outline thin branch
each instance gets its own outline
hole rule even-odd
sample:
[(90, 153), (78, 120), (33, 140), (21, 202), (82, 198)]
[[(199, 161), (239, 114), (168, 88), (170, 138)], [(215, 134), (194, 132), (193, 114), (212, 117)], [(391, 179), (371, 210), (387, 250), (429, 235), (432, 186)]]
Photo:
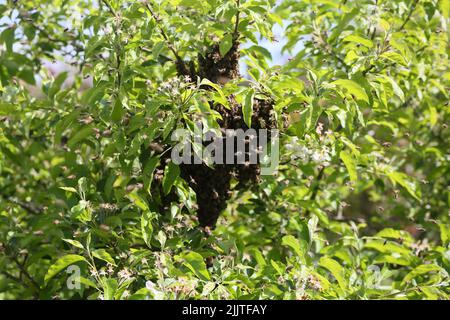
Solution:
[(122, 74), (120, 69), (121, 67), (121, 49), (119, 45), (118, 48), (116, 50), (116, 64), (117, 76), (116, 87), (118, 91), (117, 94), (119, 96), (121, 86), (122, 82)]
[(38, 31), (43, 35), (42, 39), (47, 39), (51, 42), (56, 43), (58, 43), (62, 45), (67, 45), (67, 43), (70, 43), (74, 48), (77, 53), (82, 52), (83, 48), (81, 44), (77, 43), (78, 40), (75, 34), (71, 33), (65, 33), (68, 39), (67, 40), (62, 38), (57, 35), (53, 34), (53, 35), (48, 32), (48, 30), (43, 27), (36, 22), (34, 20), (22, 13), (19, 13), (19, 17), (21, 18), (21, 21), (28, 24), (34, 28)]
[(36, 288), (39, 292), (40, 288), (40, 287), (36, 280), (30, 275), (26, 269), (19, 261), (16, 257), (11, 257), (11, 259), (15, 262), (19, 269), (28, 279)]
[(401, 26), (398, 30), (398, 31), (402, 31), (406, 25), (409, 21), (413, 13), (414, 12), (419, 1), (420, 0), (414, 0), (413, 4), (412, 5), (406, 18)]
[[(9, 279), (21, 285), (26, 288), (27, 286), (28, 288), (28, 284), (26, 283), (21, 279), (13, 275), (6, 271), (1, 271), (0, 274), (2, 274), (8, 278)], [(33, 294), (33, 295), (35, 299), (39, 299), (39, 292), (37, 291), (36, 290)]]
[(393, 67), (397, 64), (395, 63), (390, 63), (392, 64), (387, 64), (383, 66), (382, 67), (377, 69), (375, 64), (371, 64), (371, 66), (362, 72), (363, 77), (364, 76), (366, 75), (374, 69), (376, 69), (375, 73), (379, 73), (386, 69), (390, 67)]
[(19, 278), (11, 274), (5, 270), (0, 273), (4, 275), (11, 280), (21, 284), (24, 286), (26, 286), (26, 283), (25, 283)]
[(40, 214), (42, 213), (42, 209), (35, 206), (35, 205), (24, 202), (15, 198), (10, 197), (4, 198), (0, 195), (2, 198), (11, 203), (19, 206), (23, 209), (32, 214), (36, 214), (34, 215)]
[[(9, 279), (20, 284), (21, 285), (25, 287), (28, 287), (28, 284), (22, 281), (23, 280), (11, 274), (7, 271), (1, 271), (0, 274), (2, 274)], [(34, 293), (33, 291), (33, 296), (36, 300), (39, 299), (39, 293), (40, 292), (36, 291)]]
[(18, 277), (15, 276), (11, 274), (5, 270), (3, 270), (0, 272), (10, 279), (15, 281), (26, 287), (30, 286), (22, 280), (22, 275), (23, 275), (28, 279), (35, 289), (33, 295), (37, 300), (39, 297), (40, 290), (40, 286), (38, 283), (29, 273), (26, 269), (24, 265), (26, 261), (26, 257), (23, 263), (20, 262), (17, 257), (13, 250), (12, 252), (8, 245), (4, 244), (6, 252), (10, 252), (6, 254), (7, 258), (11, 259), (17, 266), (20, 272), (20, 276)]
[(240, 0), (236, 0), (237, 9), (236, 18), (235, 26), (233, 34), (233, 42), (237, 41), (239, 35), (238, 28), (240, 20), (240, 9), (239, 11), (240, 5)]
[[(315, 180), (315, 185), (313, 189), (309, 200), (313, 202), (316, 198), (319, 190), (320, 190), (319, 185), (320, 187), (320, 182), (324, 176), (325, 166), (322, 166)], [(307, 215), (311, 212), (310, 211), (308, 208), (305, 213), (305, 215)]]
[(117, 97), (119, 94), (122, 82), (122, 74), (120, 68), (121, 68), (122, 60), (121, 62), (122, 47), (120, 43), (119, 34), (117, 31), (120, 29), (120, 19), (116, 12), (109, 2), (109, 1), (105, 0), (101, 0), (101, 3), (103, 3), (114, 17), (116, 17), (115, 22), (116, 20), (116, 35), (115, 42), (114, 46), (115, 46), (116, 63), (117, 77), (116, 79)]
[(349, 68), (350, 68), (340, 56), (339, 54), (335, 52), (333, 47), (328, 41), (327, 37), (318, 30), (317, 31), (318, 36), (319, 34), (320, 39), (319, 46), (323, 48), (327, 54), (334, 58), (338, 63), (341, 63), (345, 70), (346, 71), (348, 72)]
[(101, 0), (101, 1), (108, 9), (112, 15), (116, 16), (116, 12), (115, 11), (109, 3), (109, 2), (105, 0)]
[(171, 44), (167, 35), (164, 30), (159, 23), (161, 22), (161, 21), (153, 11), (149, 4), (147, 3), (146, 2), (146, 7), (147, 9), (150, 13), (153, 18), (157, 23), (160, 33), (164, 39), (165, 40), (166, 40), (168, 48), (171, 50), (175, 57), (178, 61), (182, 61), (182, 60), (175, 49), (172, 43)]
[(350, 67), (346, 64), (344, 60), (332, 49), (330, 49), (329, 54), (333, 57), (340, 63), (341, 63), (345, 70), (348, 71)]
[(316, 179), (316, 183), (315, 187), (314, 187), (311, 195), (310, 200), (313, 201), (316, 199), (319, 189), (320, 190), (319, 186), (324, 174), (325, 167), (323, 165), (319, 171), (318, 175)]
[(150, 6), (148, 2), (145, 2), (145, 5), (152, 17), (156, 22), (158, 26), (160, 33), (166, 42), (167, 46), (169, 49), (173, 54), (176, 60), (176, 64), (178, 73), (180, 75), (189, 75), (189, 71), (184, 60), (180, 57), (177, 51), (174, 46), (170, 41), (169, 38), (160, 23), (161, 19), (156, 15)]
[(363, 76), (365, 76), (376, 67), (375, 64), (371, 64), (369, 68), (365, 69), (362, 73)]

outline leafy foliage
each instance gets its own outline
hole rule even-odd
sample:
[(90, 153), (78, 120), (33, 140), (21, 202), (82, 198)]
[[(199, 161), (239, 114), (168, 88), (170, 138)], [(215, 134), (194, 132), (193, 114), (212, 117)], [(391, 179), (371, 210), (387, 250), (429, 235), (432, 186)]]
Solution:
[[(449, 299), (450, 247), (448, 89), (450, 85), (448, 31), (450, 5), (448, 0), (366, 0), (360, 1), (236, 0), (52, 1), (48, 0), (18, 1), (0, 1), (0, 243), (0, 298), (83, 299), (439, 299)], [(271, 98), (274, 118), (282, 130), (280, 167), (274, 176), (261, 176), (259, 182), (239, 189), (239, 177), (231, 180), (229, 199), (213, 231), (197, 227), (198, 196), (177, 165), (166, 161), (172, 132), (179, 127), (194, 131), (193, 122), (199, 119), (207, 129), (218, 129), (222, 116), (215, 108), (218, 104), (231, 113), (239, 106), (246, 126), (254, 126), (257, 120), (256, 105)], [(239, 63), (247, 71), (241, 77), (235, 68), (226, 74), (212, 73), (213, 57), (224, 63)], [(72, 265), (80, 267), (80, 289), (68, 288), (66, 268)], [(278, 62), (265, 45), (270, 42), (292, 58)], [(55, 72), (59, 60), (73, 66), (65, 72)], [(275, 29), (283, 29), (282, 42), (276, 42)]]

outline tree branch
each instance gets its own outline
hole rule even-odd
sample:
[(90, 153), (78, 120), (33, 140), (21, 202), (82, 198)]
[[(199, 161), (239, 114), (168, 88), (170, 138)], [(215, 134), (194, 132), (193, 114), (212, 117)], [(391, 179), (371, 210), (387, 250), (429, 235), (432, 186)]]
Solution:
[(168, 47), (174, 55), (177, 60), (182, 61), (181, 57), (179, 56), (172, 43), (171, 44), (167, 35), (164, 30), (159, 23), (161, 22), (161, 21), (153, 11), (149, 4), (147, 3), (146, 2), (146, 7), (149, 12), (154, 20), (157, 22), (158, 28), (160, 32), (160, 33), (166, 42)]
[(412, 5), (406, 18), (401, 26), (398, 30), (398, 31), (402, 31), (406, 25), (409, 21), (413, 13), (414, 12), (419, 1), (420, 0), (414, 0), (413, 4)]
[(233, 42), (237, 41), (239, 35), (238, 28), (240, 20), (240, 9), (239, 11), (240, 4), (240, 0), (236, 0), (237, 10), (238, 10), (236, 14), (236, 19), (235, 26), (233, 34)]
[(101, 1), (108, 9), (112, 15), (116, 16), (116, 12), (115, 11), (111, 6), (108, 1), (104, 0), (101, 0)]
[(311, 195), (310, 200), (313, 201), (316, 199), (318, 192), (320, 188), (319, 189), (319, 184), (323, 177), (325, 168), (323, 165), (319, 171), (318, 175), (316, 179), (316, 183), (315, 187), (314, 187)]
[[(313, 202), (316, 198), (319, 190), (320, 190), (319, 186), (322, 179), (324, 175), (325, 167), (326, 166), (322, 166), (316, 178), (315, 185), (313, 189), (309, 200)], [(308, 215), (310, 212), (309, 208), (307, 211), (306, 209), (305, 215)]]
[(161, 35), (164, 39), (166, 42), (167, 46), (169, 49), (173, 54), (176, 60), (178, 74), (181, 75), (188, 75), (189, 71), (184, 61), (179, 55), (174, 46), (170, 41), (169, 38), (164, 30), (160, 24), (161, 20), (159, 18), (154, 12), (147, 1), (146, 0), (145, 5), (146, 7), (152, 17), (156, 22)]
[(19, 278), (9, 273), (8, 271), (4, 270), (0, 273), (4, 275), (11, 280), (21, 284), (24, 286), (26, 286), (26, 283), (25, 283)]
[(14, 281), (19, 283), (25, 287), (30, 286), (25, 282), (23, 281), (22, 276), (23, 275), (26, 277), (35, 289), (33, 295), (37, 299), (39, 298), (40, 290), (40, 286), (36, 280), (29, 274), (25, 267), (26, 257), (23, 263), (19, 261), (15, 252), (10, 250), (10, 248), (7, 244), (3, 244), (6, 251), (6, 257), (10, 259), (15, 263), (18, 268), (21, 276), (17, 277), (10, 273), (5, 270), (0, 271), (0, 272), (10, 279)]
[(33, 285), (38, 290), (36, 291), (40, 291), (40, 286), (34, 278), (30, 275), (26, 269), (19, 261), (16, 257), (11, 257), (11, 259), (15, 262), (19, 269), (25, 276)]
[(17, 199), (10, 197), (4, 198), (4, 197), (0, 195), (0, 197), (11, 203), (19, 206), (23, 209), (30, 213), (35, 215), (43, 213), (41, 208), (38, 208), (32, 204), (27, 203)]

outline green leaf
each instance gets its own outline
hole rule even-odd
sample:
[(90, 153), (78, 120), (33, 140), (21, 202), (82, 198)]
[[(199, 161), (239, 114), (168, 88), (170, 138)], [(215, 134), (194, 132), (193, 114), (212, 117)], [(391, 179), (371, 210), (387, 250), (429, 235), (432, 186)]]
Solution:
[(450, 8), (450, 1), (448, 0), (439, 0), (439, 10), (442, 15), (447, 19), (449, 18)]
[(163, 250), (165, 246), (167, 239), (167, 237), (165, 233), (163, 232), (165, 231), (160, 230), (156, 236), (155, 235), (155, 239), (156, 239), (160, 242), (161, 246), (162, 251)]
[(409, 256), (406, 257), (402, 256), (395, 255), (389, 254), (379, 254), (374, 261), (374, 263), (379, 264), (377, 263), (385, 264), (385, 263), (389, 264), (393, 264), (401, 266), (410, 266), (413, 261), (413, 259)]
[(431, 272), (445, 272), (440, 266), (433, 264), (422, 264), (415, 268), (403, 278), (403, 283), (406, 283), (419, 276), (427, 274)]
[(48, 94), (49, 98), (53, 98), (57, 92), (61, 89), (61, 87), (66, 79), (67, 79), (68, 73), (69, 72), (65, 71), (58, 74), (58, 75), (53, 82), (50, 88), (49, 89)]
[(245, 97), (244, 102), (242, 107), (243, 109), (243, 119), (249, 128), (251, 128), (251, 123), (253, 111), (253, 103), (254, 99), (255, 91), (254, 89), (249, 89)]
[(443, 247), (444, 246), (448, 246), (448, 245), (450, 242), (450, 226), (446, 224), (442, 223), (439, 223), (440, 233), (440, 235)]
[(111, 120), (115, 122), (120, 122), (124, 114), (124, 110), (123, 105), (121, 99), (116, 99), (114, 103), (114, 105), (113, 109), (111, 113)]
[(218, 84), (216, 84), (205, 78), (206, 79), (202, 79), (200, 86), (209, 86), (215, 89), (216, 91), (219, 95), (219, 97), (215, 99), (215, 101), (221, 104), (228, 109), (230, 109), (229, 103), (223, 92), (221, 88)]
[(0, 101), (0, 116), (8, 116), (14, 114), (14, 112), (18, 112), (17, 111), (14, 105), (10, 103)]
[(429, 118), (430, 126), (435, 126), (438, 120), (438, 113), (435, 107), (431, 107), (430, 105), (429, 110)]
[(353, 42), (359, 44), (360, 44), (369, 48), (371, 48), (373, 47), (373, 43), (371, 40), (363, 38), (359, 36), (355, 35), (348, 35), (350, 36), (346, 36), (343, 40), (345, 42)]
[(97, 285), (92, 281), (84, 277), (80, 276), (79, 279), (78, 279), (80, 283), (85, 285), (86, 286), (91, 287), (97, 289), (98, 289)]
[(150, 195), (150, 189), (152, 184), (153, 178), (153, 174), (155, 170), (159, 163), (159, 158), (157, 157), (152, 157), (146, 161), (143, 171), (142, 177), (144, 186), (144, 188)]
[(405, 96), (403, 91), (394, 79), (390, 77), (386, 76), (386, 77), (389, 81), (393, 89), (395, 95), (403, 102), (405, 102)]
[(85, 126), (80, 129), (76, 130), (73, 135), (69, 140), (67, 144), (69, 148), (73, 148), (74, 147), (79, 143), (93, 134), (94, 131), (92, 127), (90, 126)]
[(77, 190), (75, 188), (71, 187), (58, 187), (61, 189), (69, 192), (76, 193), (77, 193)]
[(233, 44), (232, 41), (233, 43), (232, 35), (230, 34), (226, 34), (221, 41), (219, 45), (219, 51), (221, 56), (224, 57), (228, 52), (231, 48)]
[(385, 228), (376, 234), (376, 237), (386, 238), (399, 239), (404, 237), (406, 233), (400, 230), (396, 230), (391, 228)]
[(207, 282), (203, 287), (202, 294), (200, 295), (205, 296), (206, 296), (210, 293), (216, 288), (217, 284), (214, 282)]
[(262, 267), (266, 265), (267, 264), (265, 259), (262, 254), (261, 251), (256, 248), (255, 247), (252, 251), (254, 255), (254, 257), (257, 262), (257, 264), (261, 266)]
[(71, 239), (61, 239), (64, 241), (78, 248), (83, 249), (84, 249), (84, 247), (79, 241)]
[(294, 236), (290, 235), (287, 235), (282, 238), (282, 245), (287, 246), (294, 250), (294, 251), (301, 260), (304, 261), (307, 253), (307, 246), (308, 246), (306, 241), (302, 239), (298, 240)]
[(15, 35), (15, 29), (10, 27), (9, 28), (5, 28), (1, 34), (0, 35), (0, 42), (6, 43), (5, 44), (5, 46), (8, 52), (10, 52), (12, 51)]
[(104, 300), (114, 300), (114, 296), (119, 287), (116, 279), (104, 279), (103, 284), (103, 289), (104, 289), (103, 293), (104, 297)]
[(116, 264), (114, 260), (110, 254), (104, 249), (98, 249), (94, 251), (93, 250), (92, 255), (95, 257), (108, 263), (112, 265), (116, 265)]
[(343, 15), (337, 26), (333, 29), (331, 34), (329, 38), (328, 37), (328, 42), (331, 43), (341, 34), (344, 29), (353, 19), (359, 12), (359, 8), (354, 8), (352, 11)]
[(347, 282), (345, 278), (345, 272), (342, 266), (335, 260), (331, 258), (327, 257), (322, 257), (321, 259), (320, 257), (319, 265), (323, 267), (329, 271), (334, 277), (337, 281), (341, 289), (344, 290), (347, 288)]
[(247, 50), (251, 52), (255, 52), (270, 60), (272, 60), (272, 56), (271, 52), (267, 49), (261, 46), (254, 45), (250, 47)]
[(196, 252), (190, 251), (190, 252), (183, 254), (182, 257), (184, 261), (184, 265), (190, 269), (193, 273), (203, 280), (211, 280), (211, 278), (205, 264), (204, 259), (200, 254)]
[(272, 259), (271, 258), (270, 262), (275, 271), (279, 274), (277, 275), (283, 276), (285, 273), (281, 264), (281, 262), (279, 262), (279, 263)]
[(85, 194), (88, 190), (88, 182), (86, 177), (81, 177), (78, 181), (78, 189), (80, 193), (81, 194)]
[(108, 83), (103, 81), (104, 82), (100, 81), (100, 82), (96, 84), (96, 86), (88, 90), (84, 93), (83, 94), (81, 101), (83, 105), (89, 106), (90, 105), (94, 105), (104, 96), (107, 89)]
[(367, 94), (363, 88), (357, 83), (354, 81), (346, 79), (340, 79), (330, 83), (332, 84), (345, 89), (351, 94), (355, 97), (356, 100), (361, 100), (367, 102), (365, 103), (369, 103), (369, 98)]
[(17, 75), (19, 78), (23, 80), (29, 84), (34, 85), (36, 84), (36, 81), (34, 75), (35, 71), (32, 68), (28, 67), (24, 67)]
[(403, 91), (397, 83), (393, 78), (386, 75), (377, 75), (376, 80), (382, 83), (387, 83), (391, 86), (394, 93), (403, 103), (405, 100), (405, 96)]
[(407, 63), (404, 57), (398, 53), (393, 51), (389, 51), (380, 55), (380, 57), (388, 60), (399, 64), (405, 66), (407, 66)]
[(137, 190), (134, 190), (129, 194), (126, 196), (140, 209), (144, 211), (149, 211), (149, 209), (148, 205), (145, 200), (141, 198), (137, 192)]
[(59, 120), (55, 127), (55, 131), (54, 142), (55, 145), (61, 143), (61, 137), (63, 133), (70, 125), (72, 123), (78, 118), (80, 114), (80, 110), (75, 110), (63, 117)]
[(364, 247), (367, 248), (376, 250), (383, 253), (390, 253), (390, 254), (394, 253), (405, 256), (406, 257), (410, 256), (411, 254), (410, 250), (399, 244), (391, 241), (375, 240), (371, 240), (366, 243)]
[(172, 162), (169, 162), (166, 166), (164, 173), (163, 182), (162, 180), (163, 190), (164, 194), (167, 195), (170, 191), (174, 183), (179, 176), (180, 174), (180, 167)]
[(154, 59), (157, 59), (159, 56), (165, 44), (165, 42), (164, 41), (160, 41), (155, 44), (154, 45), (152, 49), (152, 54)]
[(416, 185), (412, 182), (410, 181), (408, 176), (406, 174), (399, 172), (394, 171), (390, 171), (386, 173), (393, 183), (394, 184), (398, 183), (401, 186), (406, 189), (408, 193), (414, 197), (416, 199), (420, 201), (420, 194), (416, 189)]
[(146, 212), (142, 214), (141, 219), (141, 230), (144, 241), (147, 245), (150, 249), (151, 247), (151, 240), (153, 232), (153, 228), (152, 221), (154, 216), (155, 215), (150, 212)]
[(340, 158), (344, 163), (344, 164), (346, 167), (349, 174), (350, 180), (356, 182), (358, 178), (357, 173), (357, 167), (355, 159), (346, 151), (342, 150), (340, 153)]
[(44, 278), (44, 281), (45, 285), (55, 276), (64, 269), (68, 267), (68, 266), (78, 262), (86, 262), (87, 264), (87, 260), (82, 256), (73, 254), (69, 254), (62, 257), (57, 260), (48, 270)]
[(92, 212), (88, 202), (84, 200), (80, 200), (78, 204), (74, 206), (70, 209), (73, 218), (78, 220), (82, 222), (88, 222), (92, 220)]

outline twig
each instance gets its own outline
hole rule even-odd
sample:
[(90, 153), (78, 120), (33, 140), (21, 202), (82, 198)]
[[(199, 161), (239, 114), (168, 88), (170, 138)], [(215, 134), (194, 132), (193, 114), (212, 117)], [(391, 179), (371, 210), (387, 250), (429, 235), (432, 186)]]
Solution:
[(235, 42), (238, 38), (239, 35), (238, 28), (240, 20), (240, 9), (239, 11), (240, 4), (240, 0), (236, 0), (237, 8), (236, 19), (234, 31), (233, 36), (233, 42)]
[(160, 33), (164, 39), (165, 40), (166, 40), (168, 48), (171, 50), (175, 57), (178, 61), (182, 61), (181, 57), (179, 56), (172, 43), (171, 44), (167, 35), (164, 30), (159, 23), (160, 23), (161, 20), (157, 17), (148, 3), (146, 3), (146, 7), (155, 21), (157, 22)]
[(35, 215), (42, 213), (42, 209), (40, 208), (38, 208), (33, 205), (11, 197), (7, 197), (9, 198), (4, 199), (9, 202), (15, 204), (19, 206), (23, 209), (32, 214), (36, 214)]
[(116, 63), (117, 77), (117, 81), (116, 85), (117, 89), (118, 90), (117, 95), (119, 95), (122, 82), (122, 74), (120, 69), (121, 67), (121, 50), (122, 52), (120, 45), (119, 45), (116, 51)]
[[(28, 286), (24, 281), (23, 283), (22, 279), (18, 278), (15, 276), (14, 276), (7, 271), (1, 271), (0, 273), (7, 277), (9, 279), (20, 284), (25, 287), (29, 287)], [(36, 300), (39, 299), (39, 293), (40, 292), (36, 291), (34, 293), (33, 291), (33, 296)]]
[(325, 168), (323, 165), (320, 170), (316, 179), (316, 184), (314, 188), (313, 189), (310, 199), (312, 202), (317, 196), (318, 192), (320, 188), (319, 189), (319, 184), (322, 178), (323, 178)]
[(318, 29), (317, 28), (317, 33), (320, 39), (319, 45), (324, 49), (327, 54), (334, 58), (337, 62), (341, 63), (345, 70), (348, 71), (350, 67), (346, 64), (344, 60), (336, 53), (331, 45), (328, 41), (327, 37)]
[(406, 18), (401, 26), (398, 30), (398, 31), (402, 31), (410, 19), (413, 13), (414, 12), (419, 1), (420, 0), (414, 0), (414, 1)]
[(341, 57), (335, 52), (334, 51), (333, 49), (330, 49), (329, 54), (330, 52), (330, 55), (336, 59), (339, 63), (341, 63), (345, 70), (348, 71), (349, 69), (349, 67)]
[[(6, 271), (1, 271), (1, 275), (2, 274), (11, 280), (18, 283), (19, 284), (27, 288), (28, 284), (22, 281), (23, 280), (13, 275)], [(34, 298), (37, 299), (39, 298), (39, 294), (36, 290), (33, 294)]]
[(24, 266), (20, 263), (16, 257), (11, 257), (11, 259), (15, 262), (19, 269), (29, 280), (36, 288), (38, 292), (40, 289), (40, 287), (36, 280), (30, 275)]
[(25, 286), (27, 285), (19, 278), (11, 274), (5, 270), (0, 272), (8, 278)]
[(375, 64), (371, 64), (369, 68), (365, 69), (362, 73), (363, 76), (367, 75), (367, 73), (368, 73), (374, 69), (375, 68)]
[(108, 9), (111, 13), (112, 15), (116, 16), (116, 12), (115, 11), (111, 6), (108, 1), (104, 0), (101, 0), (101, 1)]
[(157, 23), (160, 33), (166, 42), (167, 46), (171, 52), (172, 52), (175, 57), (177, 64), (177, 70), (179, 75), (188, 75), (189, 71), (184, 61), (179, 55), (174, 46), (170, 41), (166, 33), (160, 24), (161, 20), (158, 17), (154, 12), (147, 1), (146, 0), (145, 5), (152, 17)]
[(74, 34), (73, 33), (65, 34), (68, 38), (68, 40), (66, 40), (51, 34), (43, 27), (38, 24), (32, 19), (22, 14), (19, 14), (19, 16), (23, 22), (27, 23), (37, 30), (42, 34), (44, 39), (47, 38), (50, 42), (57, 43), (62, 44), (60, 45), (65, 45), (69, 42), (74, 48), (77, 53), (81, 52), (84, 48), (76, 41), (78, 40)]
[[(325, 167), (326, 166), (322, 166), (316, 178), (316, 183), (313, 189), (309, 200), (313, 202), (316, 198), (319, 190), (320, 190), (319, 186), (322, 179), (324, 175)], [(311, 212), (310, 211), (308, 208), (305, 213), (305, 215), (307, 215)]]
[(121, 69), (120, 71), (122, 61), (121, 60), (122, 50), (122, 46), (120, 42), (121, 40), (119, 37), (118, 29), (120, 29), (120, 19), (116, 12), (109, 2), (109, 1), (105, 0), (101, 0), (101, 1), (107, 8), (111, 14), (115, 17), (116, 17), (115, 22), (116, 20), (116, 34), (114, 46), (115, 46), (116, 63), (117, 77), (115, 83), (116, 81), (116, 86), (117, 90), (116, 95), (119, 96), (121, 86), (122, 82), (122, 76)]
[(34, 278), (29, 274), (24, 265), (24, 264), (26, 260), (22, 263), (21, 264), (14, 252), (13, 251), (12, 253), (7, 244), (4, 244), (6, 252), (10, 253), (7, 253), (7, 257), (11, 259), (17, 266), (20, 272), (20, 277), (17, 277), (11, 274), (5, 270), (2, 270), (1, 273), (2, 273), (9, 278), (21, 284), (26, 287), (29, 285), (22, 280), (22, 275), (24, 275), (31, 283), (35, 288), (34, 294), (33, 294), (36, 299), (40, 298), (39, 297), (40, 290), (40, 286)]

